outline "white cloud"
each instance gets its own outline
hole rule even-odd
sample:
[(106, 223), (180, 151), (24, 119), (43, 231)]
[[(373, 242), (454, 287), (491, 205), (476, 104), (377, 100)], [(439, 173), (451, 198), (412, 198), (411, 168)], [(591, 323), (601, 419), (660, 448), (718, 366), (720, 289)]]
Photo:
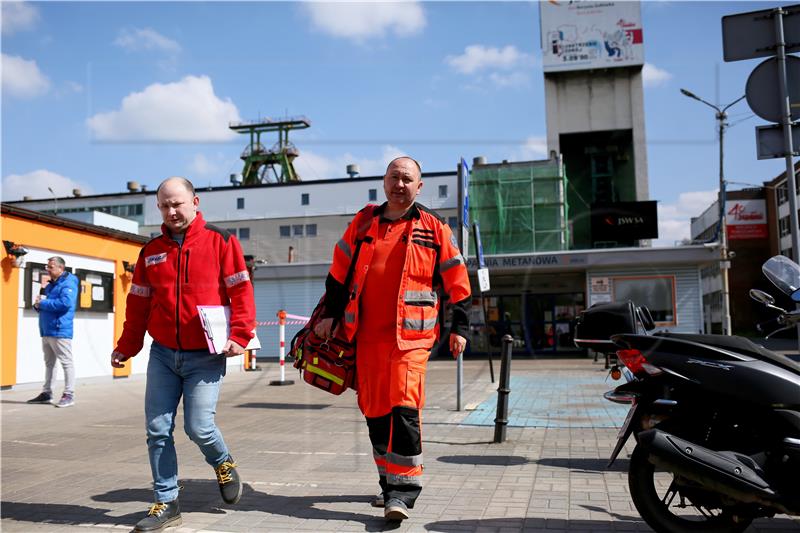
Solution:
[(96, 114), (87, 120), (87, 125), (97, 141), (152, 141), (175, 142), (219, 142), (234, 139), (237, 135), (228, 128), (228, 123), (241, 121), (238, 110), (230, 99), (223, 100), (216, 96), (210, 77), (205, 76), (187, 76), (180, 81), (166, 84), (152, 84), (140, 92), (133, 92), (123, 99), (119, 110)]
[(2, 54), (2, 89), (5, 94), (13, 97), (29, 99), (34, 98), (48, 91), (50, 87), (50, 80), (39, 69), (35, 61), (31, 60), (27, 60), (17, 56), (13, 56)]
[(699, 216), (718, 198), (718, 190), (686, 192), (680, 194), (676, 203), (667, 204), (659, 203), (658, 212), (659, 238), (653, 241), (654, 246), (672, 246), (682, 241), (690, 238), (690, 228), (691, 218)]
[(671, 73), (665, 70), (661, 69), (650, 63), (645, 63), (642, 70), (643, 83), (644, 87), (657, 87), (663, 85), (669, 81), (673, 76)]
[(208, 157), (205, 154), (199, 153), (194, 155), (189, 165), (189, 169), (192, 176), (203, 177), (213, 176), (227, 178), (223, 175), (223, 171), (229, 166), (223, 159), (222, 154), (216, 154), (216, 156), (212, 158)]
[(526, 139), (521, 149), (513, 155), (513, 160), (526, 161), (531, 160), (544, 159), (548, 157), (547, 142), (546, 137), (531, 136)]
[(420, 2), (377, 2), (373, 3), (343, 2), (317, 2), (301, 4), (305, 12), (310, 16), (312, 25), (323, 32), (336, 37), (346, 38), (359, 42), (372, 38), (382, 37), (388, 33), (392, 33), (398, 36), (407, 36), (420, 32), (426, 25), (425, 14)]
[(447, 56), (444, 61), (459, 73), (466, 74), (472, 74), (484, 70), (510, 70), (524, 65), (530, 62), (531, 56), (520, 51), (510, 44), (502, 48), (490, 47), (477, 44), (467, 46), (463, 54), (456, 56)]
[(530, 85), (532, 68), (535, 63), (534, 57), (519, 50), (514, 46), (510, 45), (500, 48), (476, 44), (465, 47), (464, 52), (459, 55), (445, 57), (444, 62), (457, 73), (471, 77), (470, 81), (463, 87), (467, 89), (481, 91), (489, 85), (499, 88), (522, 87)]
[(394, 146), (387, 145), (382, 148), (380, 156), (375, 158), (358, 157), (348, 153), (333, 157), (327, 157), (306, 150), (302, 151), (300, 155), (294, 162), (295, 169), (304, 181), (347, 177), (346, 168), (348, 164), (359, 164), (360, 176), (374, 176), (383, 175), (388, 164), (393, 159), (406, 153)]
[[(52, 198), (54, 193), (57, 197), (71, 196), (73, 189), (80, 188), (83, 194), (93, 194), (93, 190), (87, 185), (50, 171), (44, 169), (40, 169), (22, 175), (12, 174), (2, 178), (2, 197), (3, 201), (21, 200), (25, 196), (29, 196), (35, 199), (43, 199)], [(52, 194), (48, 189), (52, 189)]]
[(4, 1), (0, 3), (0, 19), (3, 36), (11, 35), (17, 31), (26, 30), (33, 28), (39, 18), (39, 12), (34, 6), (27, 2), (17, 1)]
[(122, 29), (113, 44), (121, 47), (129, 51), (160, 51), (175, 55), (181, 51), (181, 47), (177, 42), (162, 35), (156, 31), (150, 28), (141, 28), (127, 29)]
[(84, 90), (84, 86), (79, 83), (72, 81), (67, 81), (65, 86), (69, 89), (68, 90), (74, 93), (82, 93)]
[(526, 72), (518, 71), (506, 74), (495, 72), (491, 73), (488, 78), (491, 83), (498, 87), (520, 87), (527, 86), (530, 81), (530, 77)]

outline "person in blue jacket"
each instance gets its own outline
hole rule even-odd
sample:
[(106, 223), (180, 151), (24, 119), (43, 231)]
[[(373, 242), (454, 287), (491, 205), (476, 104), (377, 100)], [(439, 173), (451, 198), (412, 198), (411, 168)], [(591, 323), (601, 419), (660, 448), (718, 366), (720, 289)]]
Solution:
[(65, 270), (66, 265), (63, 258), (55, 256), (48, 259), (46, 269), (50, 277), (50, 282), (37, 297), (33, 306), (39, 313), (39, 326), (46, 370), (44, 383), (42, 392), (27, 403), (52, 403), (52, 385), (56, 358), (61, 363), (65, 377), (65, 385), (63, 394), (56, 407), (69, 407), (74, 405), (75, 371), (72, 354), (73, 323), (76, 307), (79, 283), (76, 276)]

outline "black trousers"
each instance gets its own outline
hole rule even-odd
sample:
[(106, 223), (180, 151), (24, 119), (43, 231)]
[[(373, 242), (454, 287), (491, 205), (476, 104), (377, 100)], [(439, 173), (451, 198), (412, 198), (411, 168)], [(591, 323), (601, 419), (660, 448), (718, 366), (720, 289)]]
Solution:
[(373, 450), (373, 455), (379, 474), (379, 482), (386, 502), (394, 498), (399, 499), (405, 503), (408, 508), (412, 508), (421, 491), (422, 451), (420, 424), (420, 410), (412, 407), (399, 406), (393, 408), (389, 414), (380, 417), (366, 418)]

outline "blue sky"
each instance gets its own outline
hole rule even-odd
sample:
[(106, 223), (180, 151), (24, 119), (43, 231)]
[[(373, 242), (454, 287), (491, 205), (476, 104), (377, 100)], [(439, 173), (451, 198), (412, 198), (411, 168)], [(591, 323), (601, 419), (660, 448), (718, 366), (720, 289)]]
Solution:
[[(228, 121), (299, 115), (310, 117), (313, 126), (291, 137), (302, 153), (296, 164), (304, 180), (344, 177), (346, 163), (359, 163), (364, 175), (380, 175), (387, 161), (402, 152), (418, 157), (426, 171), (452, 170), (460, 157), (486, 156), (490, 162), (546, 158), (544, 102), (537, 2), (415, 2), (366, 4), (275, 2), (2, 2), (2, 198), (50, 197), (49, 186), (61, 197), (80, 187), (85, 194), (124, 191), (127, 180), (153, 186), (169, 175), (186, 175), (198, 185), (228, 185), (228, 175), (240, 171), (245, 138), (227, 130)], [(682, 86), (711, 102), (725, 104), (743, 95), (746, 78), (759, 61), (722, 62), (721, 16), (789, 4), (778, 2), (653, 2), (642, 2), (645, 51), (645, 117), (651, 198), (659, 201), (661, 245), (689, 236), (689, 217), (699, 215), (715, 197), (718, 180), (718, 151), (713, 110), (680, 94)], [(762, 123), (743, 101), (729, 110), (731, 126), (726, 135), (726, 176), (734, 188), (769, 180), (784, 169), (783, 159), (757, 161), (754, 127)]]

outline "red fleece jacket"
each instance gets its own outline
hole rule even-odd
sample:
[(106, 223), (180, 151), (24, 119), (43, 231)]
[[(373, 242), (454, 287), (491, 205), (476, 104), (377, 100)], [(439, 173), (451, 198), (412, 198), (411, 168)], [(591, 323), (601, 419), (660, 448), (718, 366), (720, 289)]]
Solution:
[(173, 349), (190, 350), (208, 349), (196, 305), (231, 305), (231, 324), (230, 339), (245, 347), (252, 337), (255, 324), (254, 293), (240, 245), (237, 239), (226, 231), (206, 223), (199, 211), (184, 235), (184, 242), (180, 244), (171, 238), (166, 227), (162, 225), (162, 234), (145, 244), (140, 253), (127, 299), (126, 320), (116, 350), (129, 357), (136, 355), (142, 348), (145, 330), (158, 343)]

